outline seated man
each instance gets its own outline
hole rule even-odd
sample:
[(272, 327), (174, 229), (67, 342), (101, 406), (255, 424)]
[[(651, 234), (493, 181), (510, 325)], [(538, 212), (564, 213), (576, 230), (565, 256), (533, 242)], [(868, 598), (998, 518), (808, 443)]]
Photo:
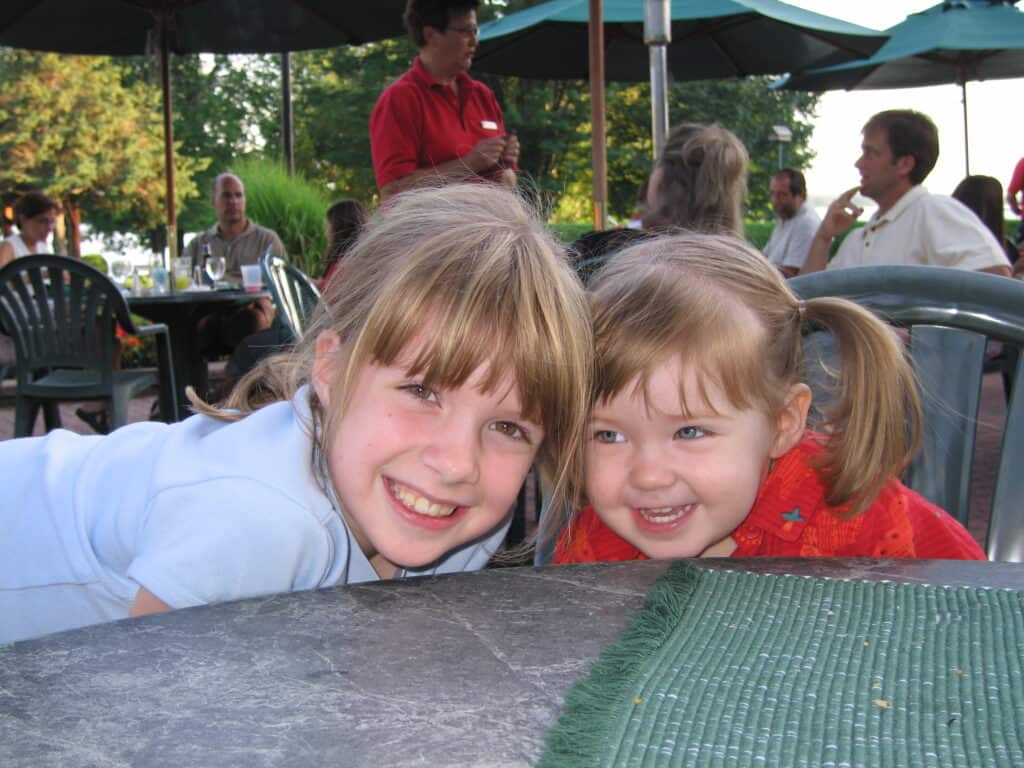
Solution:
[[(230, 173), (222, 173), (213, 181), (212, 202), (218, 221), (209, 229), (193, 238), (185, 249), (183, 256), (190, 259), (194, 265), (202, 263), (204, 247), (208, 247), (210, 255), (225, 257), (225, 278), (235, 282), (241, 282), (241, 265), (256, 264), (269, 247), (277, 255), (285, 256), (285, 248), (280, 238), (274, 231), (256, 224), (245, 216), (246, 204), (244, 184), (239, 177)], [(274, 308), (269, 299), (262, 297), (237, 310), (209, 315), (200, 319), (198, 326), (204, 350), (214, 355), (232, 351), (244, 337), (270, 327), (274, 317)]]
[[(937, 128), (927, 116), (911, 110), (889, 110), (874, 115), (863, 127), (862, 154), (855, 164), (861, 175), (860, 185), (847, 191), (831, 204), (816, 234), (801, 274), (828, 268), (888, 264), (915, 264), (952, 267), (1010, 276), (1009, 262), (998, 242), (973, 213), (951, 197), (929, 194), (921, 185), (936, 163), (939, 150)], [(835, 257), (828, 263), (828, 255), (833, 239), (851, 227), (864, 210), (851, 201), (858, 191), (878, 203), (878, 210), (862, 228), (851, 232), (843, 241)]]
[(787, 278), (797, 275), (804, 264), (821, 220), (815, 210), (806, 200), (806, 184), (804, 176), (798, 169), (782, 168), (772, 178), (770, 184), (771, 206), (778, 220), (764, 251), (770, 262)]

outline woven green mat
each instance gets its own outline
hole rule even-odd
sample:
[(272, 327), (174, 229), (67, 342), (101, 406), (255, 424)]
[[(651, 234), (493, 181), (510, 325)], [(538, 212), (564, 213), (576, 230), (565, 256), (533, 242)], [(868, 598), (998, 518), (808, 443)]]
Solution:
[(603, 652), (590, 672), (567, 696), (564, 715), (549, 734), (539, 768), (618, 766), (705, 766), (773, 768), (777, 766), (908, 766), (1024, 766), (1024, 592), (705, 571), (678, 562), (651, 588), (645, 607), (633, 617), (623, 639)]

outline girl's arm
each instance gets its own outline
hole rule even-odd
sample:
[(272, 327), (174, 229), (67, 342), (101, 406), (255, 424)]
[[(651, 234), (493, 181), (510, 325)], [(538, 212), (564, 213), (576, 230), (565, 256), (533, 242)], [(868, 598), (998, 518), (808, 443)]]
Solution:
[(140, 587), (129, 613), (129, 617), (135, 617), (171, 611), (172, 607), (165, 603), (146, 589), (145, 587)]
[(2, 267), (13, 260), (14, 254), (13, 246), (8, 243), (0, 243), (0, 267)]

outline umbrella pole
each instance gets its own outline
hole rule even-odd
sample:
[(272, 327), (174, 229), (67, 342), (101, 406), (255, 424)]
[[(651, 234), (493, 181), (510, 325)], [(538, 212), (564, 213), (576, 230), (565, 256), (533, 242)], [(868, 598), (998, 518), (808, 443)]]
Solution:
[(652, 117), (652, 129), (654, 160), (660, 156), (669, 130), (668, 88), (667, 44), (671, 43), (671, 28), (670, 5), (668, 0), (645, 0), (644, 41), (649, 47)]
[(598, 231), (607, 228), (607, 186), (605, 110), (604, 45), (603, 13), (601, 0), (589, 0), (589, 56), (592, 135), (593, 192), (594, 202), (594, 228)]
[(962, 92), (963, 120), (965, 151), (965, 175), (970, 175), (969, 150), (968, 121), (968, 111), (966, 85), (966, 79), (963, 79), (961, 83)]
[(161, 27), (160, 38), (161, 42), (160, 57), (163, 100), (163, 108), (165, 143), (166, 210), (167, 220), (167, 234), (168, 250), (171, 266), (178, 254), (177, 249), (174, 162), (170, 66), (169, 35), (169, 18), (165, 13), (159, 20)]

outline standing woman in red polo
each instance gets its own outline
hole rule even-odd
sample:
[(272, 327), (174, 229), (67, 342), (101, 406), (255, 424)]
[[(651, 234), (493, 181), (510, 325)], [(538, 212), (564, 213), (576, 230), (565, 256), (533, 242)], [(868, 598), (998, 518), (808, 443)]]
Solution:
[(506, 132), (500, 107), (490, 88), (468, 76), (477, 44), (477, 0), (408, 0), (404, 17), (405, 25), (419, 53), (410, 69), (382, 92), (370, 117), (370, 134), (373, 164), (382, 200), (414, 186), (483, 179), (515, 186), (519, 144), (515, 135)]

